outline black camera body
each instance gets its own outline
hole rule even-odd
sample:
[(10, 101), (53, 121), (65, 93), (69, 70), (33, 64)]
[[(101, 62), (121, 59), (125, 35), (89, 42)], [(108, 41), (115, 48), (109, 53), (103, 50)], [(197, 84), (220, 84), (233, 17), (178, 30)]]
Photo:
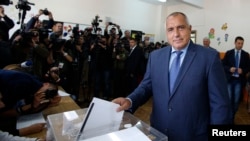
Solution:
[(49, 12), (47, 8), (46, 7), (43, 11), (42, 9), (43, 14), (45, 15), (49, 15)]
[(0, 5), (8, 5), (13, 4), (13, 1), (7, 0), (0, 0)]
[(102, 22), (102, 20), (98, 18), (101, 18), (97, 15), (96, 15), (92, 22), (92, 25), (96, 27), (99, 26), (99, 22)]
[(102, 21), (98, 15), (96, 15), (91, 24), (92, 24), (93, 29), (94, 27), (94, 31), (96, 34), (99, 24), (99, 22), (103, 22)]
[(45, 98), (48, 99), (55, 97), (58, 93), (58, 90), (56, 89), (47, 89), (45, 93)]
[(27, 11), (31, 10), (31, 7), (28, 5), (27, 0), (19, 0), (16, 6), (15, 5), (16, 9), (27, 10)]
[(109, 22), (109, 25), (112, 25), (116, 26), (116, 24), (111, 22)]

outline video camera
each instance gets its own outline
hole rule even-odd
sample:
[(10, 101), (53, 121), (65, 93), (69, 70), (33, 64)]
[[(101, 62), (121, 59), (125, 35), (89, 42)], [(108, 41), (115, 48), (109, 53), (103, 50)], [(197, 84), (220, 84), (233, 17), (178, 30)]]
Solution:
[(17, 4), (16, 6), (15, 4), (16, 9), (25, 10), (29, 11), (30, 9), (31, 11), (31, 7), (28, 5), (36, 5), (33, 3), (31, 3), (26, 0), (19, 0)]
[(112, 25), (116, 26), (116, 24), (111, 22), (109, 22), (109, 25)]
[(95, 34), (97, 31), (98, 25), (99, 27), (99, 22), (103, 22), (102, 21), (98, 15), (96, 15), (91, 24), (92, 24), (92, 25), (94, 29)]
[(6, 0), (0, 0), (0, 5), (10, 5), (11, 4), (12, 6), (13, 2), (14, 1)]

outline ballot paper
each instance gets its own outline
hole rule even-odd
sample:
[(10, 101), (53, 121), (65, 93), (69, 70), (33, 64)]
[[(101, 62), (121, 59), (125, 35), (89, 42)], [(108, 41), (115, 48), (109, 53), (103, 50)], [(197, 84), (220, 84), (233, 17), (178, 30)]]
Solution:
[(132, 128), (122, 129), (124, 130), (117, 131), (110, 133), (104, 135), (98, 136), (91, 138), (83, 140), (80, 141), (151, 141), (145, 134), (136, 127), (130, 127)]
[(39, 113), (24, 115), (19, 116), (17, 120), (16, 128), (19, 129), (30, 126), (31, 125), (37, 123), (46, 123), (46, 122), (43, 116), (42, 112), (39, 112)]
[(79, 135), (76, 140), (85, 139), (96, 136), (105, 134), (119, 130), (123, 115), (124, 111), (118, 112), (116, 111), (119, 106), (119, 105), (109, 101), (104, 100), (97, 98), (94, 97), (90, 105), (83, 121), (82, 127), (81, 128), (79, 132)]

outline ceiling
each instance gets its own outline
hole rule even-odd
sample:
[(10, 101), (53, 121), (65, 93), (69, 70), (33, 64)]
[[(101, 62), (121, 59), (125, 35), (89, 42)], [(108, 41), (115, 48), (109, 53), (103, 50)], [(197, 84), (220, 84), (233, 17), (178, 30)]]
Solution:
[(174, 5), (182, 3), (179, 1), (181, 0), (167, 0), (167, 2), (161, 2), (157, 0), (139, 0), (141, 1), (149, 3), (156, 5)]

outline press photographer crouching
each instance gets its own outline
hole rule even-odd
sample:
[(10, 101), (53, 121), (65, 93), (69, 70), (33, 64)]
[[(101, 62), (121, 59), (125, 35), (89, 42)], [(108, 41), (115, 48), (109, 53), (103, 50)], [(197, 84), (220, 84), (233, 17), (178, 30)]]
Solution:
[[(0, 108), (0, 124), (1, 122), (0, 131), (6, 131), (14, 135), (18, 135), (22, 136), (39, 132), (43, 130), (44, 126), (38, 126), (32, 130), (24, 130), (26, 131), (16, 129), (16, 122), (19, 115), (35, 113), (39, 112), (50, 106), (54, 106), (58, 104), (61, 100), (61, 98), (58, 94), (57, 89), (58, 91), (58, 86), (52, 83), (44, 82), (39, 81), (36, 77), (27, 73), (14, 70), (0, 70), (0, 86), (1, 100), (4, 104), (4, 107)], [(44, 125), (46, 124), (41, 124)]]

